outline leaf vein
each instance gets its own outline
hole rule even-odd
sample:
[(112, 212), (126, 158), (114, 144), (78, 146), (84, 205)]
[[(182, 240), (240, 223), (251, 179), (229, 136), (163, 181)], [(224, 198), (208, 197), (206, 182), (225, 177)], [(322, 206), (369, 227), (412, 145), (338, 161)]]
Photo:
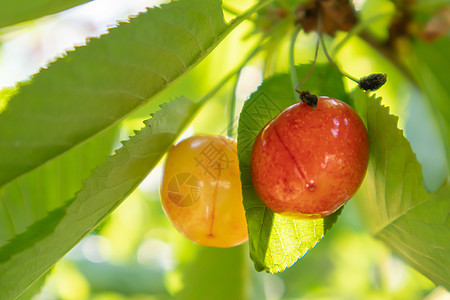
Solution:
[(206, 51), (205, 50), (200, 43), (197, 36), (187, 28), (178, 24), (170, 22), (166, 19), (163, 20), (161, 19), (158, 20), (160, 21), (167, 24), (182, 30), (183, 31), (187, 33), (192, 37), (201, 53)]

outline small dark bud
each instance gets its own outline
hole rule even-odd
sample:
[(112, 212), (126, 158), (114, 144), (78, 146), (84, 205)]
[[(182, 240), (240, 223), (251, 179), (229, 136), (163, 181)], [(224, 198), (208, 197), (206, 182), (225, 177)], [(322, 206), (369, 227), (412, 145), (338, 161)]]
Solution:
[(385, 74), (371, 74), (368, 76), (364, 77), (359, 80), (359, 88), (364, 90), (367, 91), (373, 91), (377, 90), (382, 86), (384, 85), (387, 79), (387, 75)]
[(299, 93), (301, 101), (311, 107), (314, 108), (317, 106), (318, 98), (316, 95), (312, 94), (308, 91), (301, 91)]

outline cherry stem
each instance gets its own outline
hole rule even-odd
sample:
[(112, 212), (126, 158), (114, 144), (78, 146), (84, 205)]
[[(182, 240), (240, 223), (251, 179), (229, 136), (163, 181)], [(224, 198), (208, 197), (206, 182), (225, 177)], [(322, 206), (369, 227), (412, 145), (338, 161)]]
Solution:
[(228, 111), (228, 121), (229, 123), (227, 129), (227, 136), (231, 138), (235, 138), (235, 131), (234, 133), (235, 125), (235, 120), (236, 100), (236, 93), (237, 87), (241, 73), (242, 73), (242, 69), (240, 69), (236, 76), (234, 83), (234, 85), (232, 91), (231, 100), (229, 104)]
[[(296, 69), (295, 64), (295, 53), (294, 55), (295, 50), (295, 46), (296, 40), (300, 31), (300, 26), (296, 26), (296, 27), (292, 33), (291, 39), (290, 41), (289, 56), (290, 76), (291, 76), (292, 86), (295, 87), (295, 86), (298, 81)], [(296, 88), (293, 89), (296, 91)], [(295, 97), (295, 92), (294, 95)]]
[[(227, 76), (219, 83), (217, 88), (219, 89), (229, 80), (233, 77), (236, 76), (234, 84), (233, 93), (230, 101), (228, 105), (228, 119), (227, 136), (233, 138), (235, 137), (235, 131), (234, 133), (236, 119), (235, 118), (236, 96), (236, 92), (237, 86), (242, 70), (250, 61), (253, 58), (259, 53), (266, 47), (267, 43), (263, 41), (264, 39), (263, 37), (258, 44), (258, 46), (253, 49), (243, 61), (239, 67), (234, 71), (233, 71)], [(201, 106), (205, 102), (211, 97), (215, 94), (216, 90), (213, 89), (214, 93), (210, 95), (211, 92), (200, 101)]]
[[(300, 95), (300, 100), (306, 104), (314, 108), (317, 103), (317, 96), (313, 95), (308, 91), (300, 91), (299, 87), (310, 77), (315, 66), (317, 59), (319, 44), (322, 44), (322, 47), (324, 54), (331, 65), (341, 74), (356, 83), (357, 83), (359, 88), (365, 91), (374, 91), (383, 86), (386, 81), (386, 74), (376, 73), (359, 79), (352, 76), (338, 67), (328, 52), (322, 33), (322, 16), (319, 10), (317, 21), (317, 30), (318, 38), (316, 46), (314, 60), (308, 73), (302, 81), (296, 85), (294, 91)], [(301, 28), (297, 28), (293, 33), (291, 40), (289, 57), (291, 78), (294, 86), (297, 81), (297, 76), (295, 68), (294, 50), (296, 38)]]
[[(300, 98), (301, 101), (314, 108), (317, 104), (317, 97), (311, 101), (310, 102), (310, 98), (305, 96), (305, 94), (310, 95), (309, 91), (300, 91), (299, 88), (310, 76), (312, 73), (315, 67), (317, 61), (319, 46), (320, 39), (318, 37), (316, 44), (314, 58), (313, 62), (308, 73), (302, 81), (295, 86), (294, 90), (299, 94)], [(318, 23), (317, 25), (318, 31), (319, 36), (321, 32), (321, 15), (319, 13), (318, 19)], [(297, 82), (296, 73), (295, 74), (295, 82)], [(294, 61), (293, 54), (292, 55), (292, 61)], [(291, 73), (291, 76), (294, 80), (294, 78)], [(294, 42), (295, 44), (295, 39)], [(294, 71), (295, 73), (295, 68)]]
[(316, 45), (314, 59), (309, 71), (305, 78), (299, 83), (296, 85), (295, 90), (296, 92), (300, 94), (301, 92), (300, 90), (299, 92), (299, 87), (309, 78), (312, 73), (316, 63), (318, 55), (319, 44), (319, 40), (318, 38)]
[(356, 78), (352, 76), (344, 71), (340, 69), (331, 57), (328, 52), (324, 41), (322, 33), (320, 31), (318, 32), (320, 41), (321, 42), (323, 51), (326, 57), (330, 63), (332, 65), (343, 75), (354, 82), (359, 84), (359, 79)]

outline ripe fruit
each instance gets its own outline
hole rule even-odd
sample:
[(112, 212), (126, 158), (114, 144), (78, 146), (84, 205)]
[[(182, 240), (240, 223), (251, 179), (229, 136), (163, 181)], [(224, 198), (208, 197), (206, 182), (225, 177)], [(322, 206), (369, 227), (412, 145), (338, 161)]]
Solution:
[(296, 218), (315, 217), (324, 217), (331, 214), (352, 197), (359, 187), (364, 178), (368, 163), (369, 147), (368, 135), (364, 124), (360, 118), (350, 106), (336, 99), (325, 97), (319, 97), (317, 107), (314, 109), (303, 103), (297, 103), (287, 108), (272, 120), (262, 129), (257, 137), (253, 147), (251, 161), (251, 169), (253, 184), (257, 193), (266, 206), (276, 213)]
[(174, 226), (189, 239), (203, 246), (230, 247), (243, 243), (248, 239), (246, 219), (242, 199), (240, 176), (238, 162), (236, 141), (223, 136), (203, 135), (197, 135), (184, 140), (172, 147), (168, 153), (165, 165), (161, 191), (162, 204), (166, 214)]

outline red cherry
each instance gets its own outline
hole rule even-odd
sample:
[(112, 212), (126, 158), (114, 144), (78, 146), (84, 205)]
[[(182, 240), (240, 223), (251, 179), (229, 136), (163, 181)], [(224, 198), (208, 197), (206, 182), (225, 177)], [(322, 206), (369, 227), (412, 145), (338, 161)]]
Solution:
[(368, 164), (369, 152), (369, 142), (366, 128), (362, 120), (350, 106), (339, 100), (326, 97), (319, 97), (317, 107), (314, 109), (303, 103), (297, 103), (287, 108), (272, 120), (261, 130), (254, 143), (251, 160), (251, 169), (253, 184), (258, 195), (268, 208), (277, 213), (296, 218), (315, 217), (324, 217), (333, 213), (356, 193), (364, 178)]

